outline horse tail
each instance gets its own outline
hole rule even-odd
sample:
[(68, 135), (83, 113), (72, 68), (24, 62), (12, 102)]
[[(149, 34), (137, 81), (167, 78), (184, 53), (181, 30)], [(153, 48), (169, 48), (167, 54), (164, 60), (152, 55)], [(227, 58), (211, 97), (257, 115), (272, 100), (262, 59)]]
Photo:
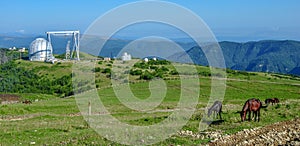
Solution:
[(260, 105), (260, 107), (262, 107), (262, 103), (263, 102), (259, 101)]

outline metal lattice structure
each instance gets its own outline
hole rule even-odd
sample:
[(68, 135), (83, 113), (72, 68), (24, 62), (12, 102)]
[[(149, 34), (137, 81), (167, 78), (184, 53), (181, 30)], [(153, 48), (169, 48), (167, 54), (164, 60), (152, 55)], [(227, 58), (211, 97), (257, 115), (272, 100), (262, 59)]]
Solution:
[(70, 51), (70, 41), (68, 41), (66, 48), (65, 58), (66, 60), (71, 59), (70, 54), (71, 56)]
[(56, 36), (71, 36), (72, 38), (73, 46), (71, 51), (70, 48), (70, 43), (68, 42), (66, 49), (66, 59), (69, 59), (80, 60), (79, 54), (80, 50), (79, 52), (80, 40), (79, 41), (80, 37), (80, 32), (78, 31), (53, 31), (49, 32), (46, 32), (48, 41), (52, 46), (51, 35)]

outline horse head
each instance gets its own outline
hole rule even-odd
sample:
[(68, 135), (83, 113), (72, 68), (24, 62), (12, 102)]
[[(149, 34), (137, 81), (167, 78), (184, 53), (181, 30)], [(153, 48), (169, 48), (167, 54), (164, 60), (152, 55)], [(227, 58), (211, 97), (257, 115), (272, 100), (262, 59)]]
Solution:
[(208, 114), (207, 112), (208, 117), (210, 117), (212, 113), (212, 110), (210, 109), (208, 109)]
[(240, 115), (242, 123), (244, 120), (245, 122), (246, 115), (246, 111), (240, 111)]

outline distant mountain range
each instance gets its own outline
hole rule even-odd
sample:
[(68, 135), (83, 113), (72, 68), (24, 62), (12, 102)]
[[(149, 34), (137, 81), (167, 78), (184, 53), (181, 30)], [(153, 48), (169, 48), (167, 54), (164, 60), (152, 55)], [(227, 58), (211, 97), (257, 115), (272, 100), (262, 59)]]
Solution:
[(9, 48), (16, 47), (20, 48), (24, 47), (28, 48), (31, 42), (35, 39), (34, 37), (24, 36), (10, 36), (0, 35), (0, 48)]
[[(286, 40), (282, 41), (270, 40), (266, 40), (260, 41), (241, 43), (233, 42), (226, 41), (218, 43), (222, 49), (226, 65), (226, 67), (231, 69), (238, 70), (246, 71), (265, 72), (269, 72), (289, 74), (300, 75), (300, 42), (298, 41)], [(208, 63), (203, 52), (200, 47), (193, 42), (181, 42), (177, 43), (187, 52), (180, 52), (170, 56), (170, 59), (184, 57), (184, 54), (188, 54), (195, 64), (207, 66)], [(29, 48), (31, 42), (38, 37), (34, 37), (26, 36), (27, 37), (17, 36), (13, 37), (3, 36), (0, 35), (0, 48), (20, 47), (24, 47)], [(131, 40), (111, 39), (106, 44), (103, 49), (100, 53), (100, 56), (104, 56), (111, 57), (116, 56), (124, 46), (131, 42)], [(54, 46), (54, 54), (63, 54), (67, 43), (66, 38), (56, 38), (56, 42)], [(91, 43), (99, 41), (99, 39), (91, 39)], [(97, 44), (93, 46), (97, 49)]]
[[(300, 75), (300, 42), (296, 41), (287, 40), (283, 41), (266, 41), (250, 42), (245, 43), (227, 42), (220, 42), (219, 44), (222, 49), (226, 65), (226, 67), (235, 70), (262, 72), (282, 73), (287, 74)], [(203, 65), (207, 66), (208, 64), (206, 57), (202, 50), (200, 46), (195, 46), (188, 50), (184, 53), (178, 53), (169, 58), (176, 58), (185, 57), (185, 53), (188, 54), (195, 64)]]

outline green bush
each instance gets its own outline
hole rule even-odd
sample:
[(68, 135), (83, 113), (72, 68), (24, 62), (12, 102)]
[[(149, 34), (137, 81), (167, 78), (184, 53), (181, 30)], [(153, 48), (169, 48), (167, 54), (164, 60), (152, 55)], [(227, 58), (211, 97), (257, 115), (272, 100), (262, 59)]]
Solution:
[(149, 71), (145, 71), (140, 77), (140, 79), (149, 80), (153, 79), (154, 77)]
[(286, 110), (287, 108), (288, 110), (292, 108), (291, 107), (288, 103), (286, 106)]
[(103, 73), (110, 74), (111, 73), (111, 69), (110, 68), (106, 68), (101, 72)]
[(151, 65), (150, 68), (150, 69), (155, 70), (159, 68), (156, 66)]
[(175, 70), (171, 70), (170, 73), (172, 75), (178, 75), (179, 73)]
[(148, 64), (153, 65), (169, 65), (172, 63), (170, 61), (164, 60), (159, 60), (153, 61), (155, 60), (150, 60), (148, 63)]
[(143, 71), (138, 69), (134, 70), (130, 70), (130, 75), (142, 75)]
[(203, 72), (198, 72), (198, 74), (202, 76), (209, 77), (211, 76), (211, 73), (206, 71), (201, 71)]
[(97, 67), (92, 70), (95, 72), (100, 72), (101, 70), (101, 68), (99, 67)]
[(145, 62), (142, 62), (134, 64), (134, 67), (137, 68), (144, 69), (148, 69), (149, 67), (149, 65)]

